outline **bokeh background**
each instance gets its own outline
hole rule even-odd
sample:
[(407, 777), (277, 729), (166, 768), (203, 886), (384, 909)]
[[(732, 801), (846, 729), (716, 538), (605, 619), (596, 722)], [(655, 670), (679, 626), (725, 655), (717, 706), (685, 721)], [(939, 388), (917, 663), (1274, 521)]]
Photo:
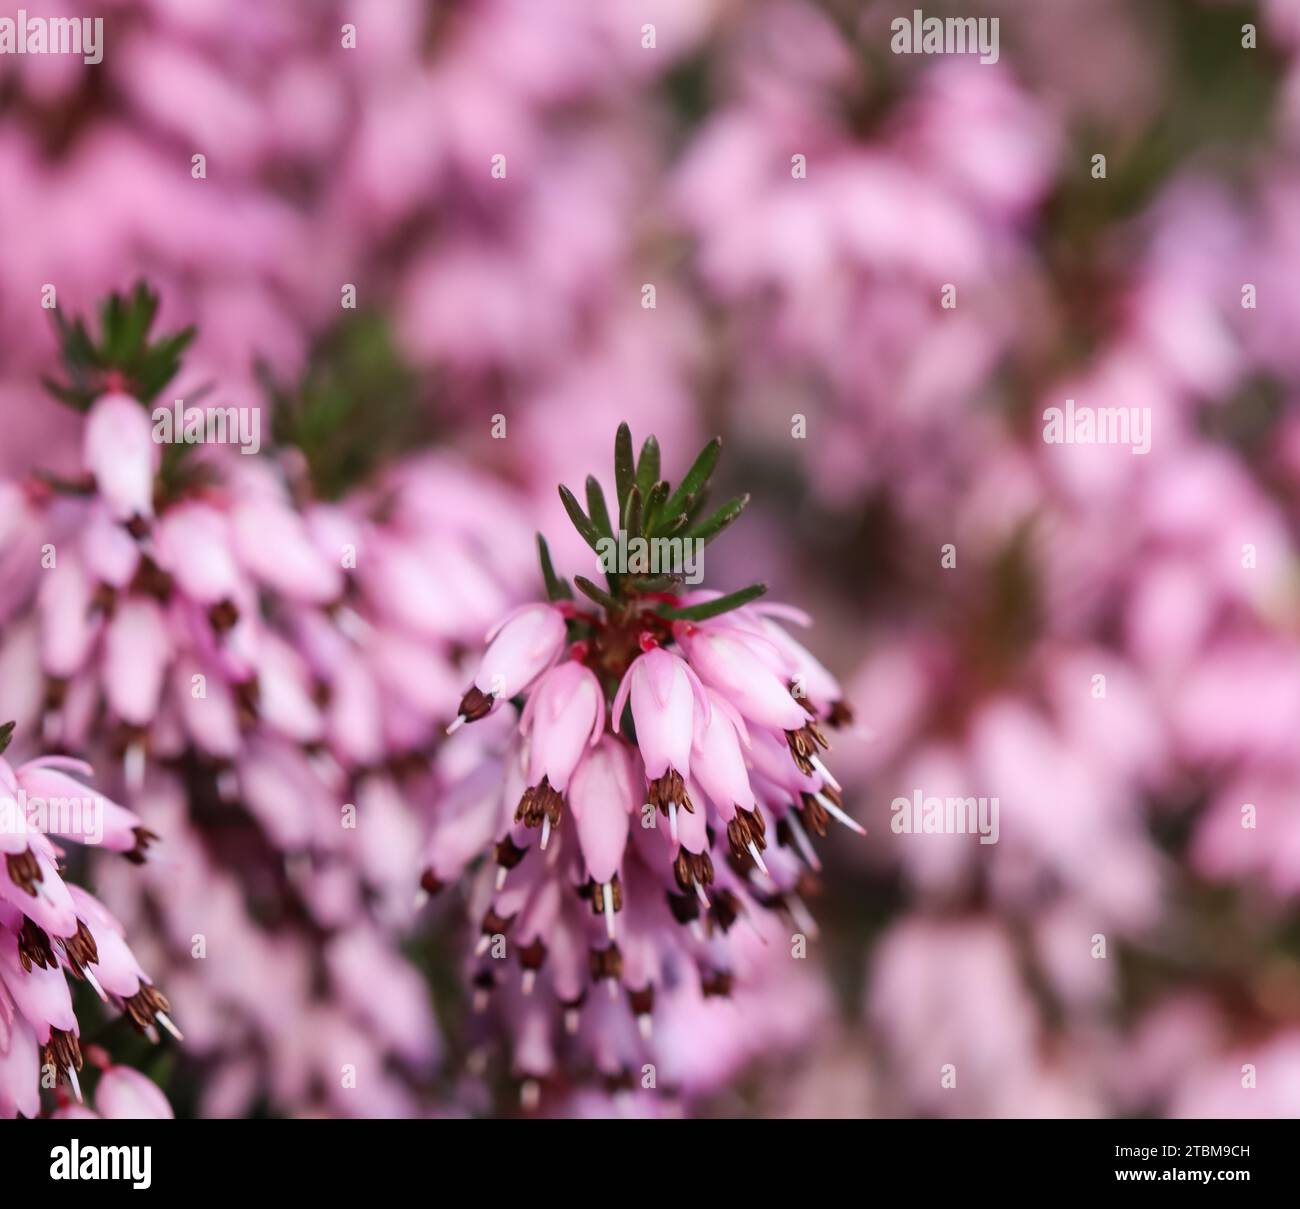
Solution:
[[(60, 354), (41, 289), (54, 283), (61, 314), (93, 313), (103, 295), (144, 278), (162, 295), (161, 327), (198, 326), (175, 392), (264, 409), (266, 442), (321, 502), (391, 500), (423, 556), (442, 558), (432, 586), (389, 568), (411, 611), (448, 613), (424, 665), (394, 641), (379, 672), (344, 667), (328, 623), (305, 644), (348, 716), (308, 721), (301, 746), (332, 750), (324, 785), (283, 735), (233, 744), (175, 739), (166, 697), (123, 740), (119, 704), (85, 713), (78, 744), (112, 774), (132, 736), (150, 732), (145, 787), (117, 789), (165, 839), (170, 859), (138, 870), (104, 860), (85, 871), (175, 1005), (185, 1047), (121, 1041), (184, 1115), (517, 1113), (519, 1066), (473, 1020), (460, 974), (466, 925), (455, 901), (411, 907), (441, 774), (374, 787), (365, 852), (316, 850), (310, 812), (339, 798), (327, 779), (416, 747), (456, 710), (466, 647), (502, 606), (538, 592), (531, 533), (545, 531), (563, 568), (583, 569), (554, 485), (608, 472), (616, 423), (658, 436), (674, 478), (710, 434), (724, 437), (723, 487), (754, 493), (748, 514), (707, 556), (708, 582), (727, 590), (759, 577), (818, 618), (807, 643), (844, 684), (858, 723), (835, 740), (836, 768), (869, 835), (824, 843), (817, 941), (795, 972), (783, 961), (745, 1002), (681, 1012), (661, 1029), (676, 1095), (655, 1097), (549, 1071), (539, 1110), (596, 1115), (661, 1111), (760, 1116), (1300, 1115), (1300, 584), (1296, 549), (1300, 479), (1300, 2), (1053, 0), (924, 6), (926, 14), (1000, 17), (1000, 60), (890, 54), (890, 23), (913, 5), (803, 0), (371, 0), (95, 0), (105, 20), (105, 59), (0, 58), (0, 472), (4, 478), (0, 712), (36, 737), (51, 704), (30, 560), (32, 474), (79, 472), (82, 419), (42, 389)], [(998, 795), (1001, 840), (893, 834), (888, 803), (911, 792)], [(1151, 452), (1043, 443), (1042, 412), (1065, 402), (1151, 409)], [(344, 1095), (329, 1072), (359, 1051), (376, 1076)], [(421, 626), (396, 604), (369, 623)], [(190, 959), (192, 933), (209, 936), (209, 958)], [(416, 721), (388, 717), (395, 692)], [(239, 791), (208, 792), (234, 769)]]

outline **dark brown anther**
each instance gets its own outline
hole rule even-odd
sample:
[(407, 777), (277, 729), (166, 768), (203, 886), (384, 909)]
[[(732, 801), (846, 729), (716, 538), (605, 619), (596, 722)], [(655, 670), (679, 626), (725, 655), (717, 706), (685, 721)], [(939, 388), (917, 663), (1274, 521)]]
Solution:
[(78, 929), (72, 937), (63, 939), (62, 943), (67, 963), (73, 976), (80, 979), (84, 977), (84, 967), (98, 963), (99, 957), (96, 943), (93, 936), (83, 921), (78, 920)]
[(25, 917), (18, 938), (18, 951), (19, 959), (25, 971), (30, 972), (34, 965), (42, 969), (57, 969), (57, 959), (52, 947), (47, 933), (29, 918)]
[(476, 687), (471, 687), (465, 694), (460, 703), (457, 713), (468, 722), (476, 721), (487, 715), (491, 711), (495, 698), (484, 693)]
[(842, 699), (831, 704), (827, 722), (832, 728), (839, 729), (852, 724), (854, 716), (851, 706)]
[(164, 604), (170, 597), (173, 589), (173, 578), (148, 556), (144, 555), (140, 560), (129, 589), (136, 594), (149, 596)]
[(654, 984), (649, 984), (644, 988), (637, 990), (629, 989), (628, 995), (633, 1014), (637, 1016), (643, 1016), (652, 1014), (655, 1000)]
[(260, 711), (260, 684), (254, 675), (247, 680), (234, 684), (233, 689), (240, 726), (246, 729), (253, 727), (259, 721)]
[(145, 863), (147, 851), (150, 845), (158, 840), (159, 836), (144, 826), (139, 826), (133, 829), (135, 844), (133, 848), (123, 854), (126, 860), (136, 865), (141, 865)]
[(793, 831), (787, 819), (783, 818), (777, 821), (776, 836), (778, 846), (787, 848), (792, 846), (795, 842)]
[(542, 967), (546, 959), (548, 950), (540, 938), (536, 938), (532, 942), (518, 950), (521, 967), (526, 970), (536, 971)]
[(715, 892), (711, 897), (710, 915), (712, 919), (721, 929), (724, 933), (728, 932), (738, 918), (741, 911), (740, 899), (730, 890), (724, 888)]
[(528, 849), (515, 844), (511, 836), (507, 835), (495, 846), (495, 860), (497, 865), (508, 870), (515, 868), (523, 859)]
[(65, 678), (57, 677), (47, 677), (45, 681), (44, 706), (45, 711), (56, 711), (62, 707), (66, 699), (69, 685), (69, 681)]
[(693, 893), (680, 895), (670, 893), (666, 895), (670, 910), (676, 922), (681, 925), (687, 925), (699, 918), (700, 906), (698, 899)]
[(752, 843), (761, 852), (766, 849), (765, 824), (761, 813), (757, 811), (748, 811), (737, 808), (736, 816), (727, 824), (727, 836), (731, 852), (743, 866), (747, 863), (755, 863), (748, 847)]
[(123, 1006), (131, 1022), (137, 1030), (143, 1033), (152, 1027), (159, 1012), (170, 1013), (170, 1005), (165, 996), (150, 984), (142, 983), (136, 994), (122, 1001)]
[(10, 881), (31, 897), (36, 897), (36, 887), (44, 878), (35, 854), (29, 848), (20, 853), (6, 855), (6, 866)]
[(561, 821), (563, 806), (563, 797), (549, 785), (548, 779), (544, 777), (539, 785), (528, 788), (522, 796), (515, 814), (515, 820), (530, 828), (540, 827), (544, 818), (549, 820), (552, 828), (558, 828)]
[(235, 628), (240, 618), (239, 610), (232, 600), (226, 599), (215, 604), (208, 609), (208, 619), (214, 631), (219, 635), (225, 635)]
[(608, 979), (620, 981), (623, 973), (623, 960), (621, 952), (616, 944), (611, 943), (606, 949), (590, 949), (589, 960), (590, 975), (593, 981)]
[(117, 591), (111, 585), (101, 582), (96, 585), (91, 597), (89, 611), (92, 616), (101, 616), (105, 618), (111, 618), (114, 612), (117, 598)]
[(420, 885), (424, 892), (431, 896), (437, 895), (445, 886), (436, 876), (430, 867), (422, 873), (420, 880)]
[(695, 882), (704, 887), (712, 883), (714, 876), (714, 870), (709, 853), (705, 851), (698, 854), (689, 853), (685, 848), (680, 848), (674, 863), (674, 874), (678, 885), (685, 892), (692, 892)]
[(490, 968), (482, 967), (475, 971), (472, 980), (473, 987), (478, 991), (489, 992), (495, 988), (496, 982), (495, 974)]
[[(593, 914), (599, 916), (604, 913), (604, 898), (601, 883), (597, 883), (594, 879), (589, 879), (580, 892), (580, 897), (590, 900)], [(614, 912), (620, 912), (623, 907), (623, 892), (621, 882), (616, 872), (610, 880), (611, 894), (611, 901)]]
[(69, 1069), (79, 1072), (83, 1066), (83, 1059), (78, 1040), (75, 1034), (58, 1028), (51, 1028), (49, 1042), (42, 1048), (42, 1061), (44, 1065), (52, 1066), (65, 1080)]
[(605, 1089), (608, 1094), (616, 1094), (633, 1090), (635, 1086), (635, 1080), (632, 1071), (627, 1067), (618, 1072), (604, 1074), (603, 1081)]
[(674, 804), (694, 814), (694, 806), (687, 791), (681, 774), (671, 768), (648, 785), (648, 801), (661, 813), (667, 816), (670, 804)]
[(489, 908), (482, 919), (481, 931), (484, 936), (493, 936), (506, 933), (513, 922), (515, 916), (504, 917), (497, 914), (493, 909)]
[(131, 537), (138, 541), (143, 539), (149, 533), (149, 525), (146, 518), (137, 513), (130, 520), (125, 523), (124, 527)]
[(701, 976), (701, 987), (704, 997), (730, 997), (733, 986), (733, 976), (730, 972), (722, 971), (715, 971)]
[(806, 725), (798, 730), (785, 732), (788, 746), (796, 765), (806, 774), (811, 775), (815, 770), (811, 760), (818, 747), (829, 751), (829, 743), (815, 720), (810, 719)]
[(824, 837), (828, 834), (829, 820), (829, 814), (813, 795), (808, 794), (801, 795), (802, 807), (799, 811), (802, 821), (806, 830), (820, 837)]

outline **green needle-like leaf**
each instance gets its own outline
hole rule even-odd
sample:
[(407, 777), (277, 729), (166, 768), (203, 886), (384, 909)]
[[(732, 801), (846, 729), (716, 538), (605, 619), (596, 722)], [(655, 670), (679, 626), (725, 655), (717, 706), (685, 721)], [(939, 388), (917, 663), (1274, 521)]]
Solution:
[(682, 608), (668, 608), (660, 610), (660, 615), (669, 620), (700, 621), (709, 619), (740, 607), (765, 594), (768, 590), (766, 584), (758, 583), (733, 593), (703, 603)]
[(697, 496), (710, 477), (717, 463), (721, 448), (721, 438), (714, 438), (703, 449), (665, 506), (665, 515), (673, 517), (686, 510), (687, 497)]
[(571, 491), (561, 484), (558, 489), (564, 507), (576, 529), (587, 543), (594, 550), (598, 550), (598, 544), (603, 536), (584, 512)]
[(594, 602), (611, 611), (617, 611), (621, 606), (617, 599), (583, 576), (577, 575), (574, 579), (574, 583), (581, 592)]
[(10, 743), (16, 724), (13, 720), (0, 725), (0, 755), (6, 750)]
[(712, 540), (733, 523), (740, 516), (751, 497), (747, 494), (731, 500), (689, 531), (688, 536), (707, 543)]
[(539, 560), (548, 597), (551, 602), (572, 599), (572, 590), (566, 579), (556, 574), (545, 538), (538, 532), (537, 541)]
[(615, 447), (615, 466), (616, 488), (619, 515), (621, 516), (626, 505), (627, 497), (635, 481), (636, 473), (633, 458), (633, 444), (629, 426), (624, 422), (619, 425), (616, 436)]
[(641, 534), (642, 518), (642, 502), (640, 490), (634, 485), (630, 492), (621, 517), (621, 527), (627, 534), (629, 540)]
[(669, 492), (669, 484), (665, 481), (661, 480), (652, 486), (647, 494), (643, 510), (643, 529), (646, 535), (653, 535), (655, 524)]
[(660, 448), (656, 438), (652, 434), (643, 444), (637, 463), (636, 474), (636, 484), (640, 491), (643, 501), (647, 501), (651, 490), (659, 479), (660, 465)]
[(602, 535), (610, 537), (614, 536), (607, 507), (601, 486), (594, 476), (588, 476), (586, 482), (586, 496), (590, 518)]

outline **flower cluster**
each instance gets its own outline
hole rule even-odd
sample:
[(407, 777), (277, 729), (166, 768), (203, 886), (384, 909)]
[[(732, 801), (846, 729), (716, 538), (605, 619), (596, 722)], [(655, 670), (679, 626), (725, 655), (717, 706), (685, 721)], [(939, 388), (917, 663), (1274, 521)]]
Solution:
[[(322, 432), (318, 386), (277, 402), (273, 457), (157, 441), (150, 402), (177, 371), (190, 333), (154, 336), (158, 298), (144, 286), (105, 302), (100, 331), (60, 320), (64, 378), (50, 385), (82, 416), (79, 469), (72, 475), (35, 472), (7, 488), (15, 509), (0, 555), (15, 573), (6, 582), (0, 658), (30, 749), (72, 751), (111, 765), (120, 795), (151, 824), (109, 831), (103, 843), (141, 859), (159, 832), (168, 835), (168, 856), (129, 881), (102, 867), (98, 877), (193, 1021), (188, 1050), (215, 1075), (193, 1094), (213, 1112), (241, 1112), (262, 1095), (284, 1110), (323, 1108), (345, 1065), (368, 1072), (361, 1091), (334, 1097), (329, 1112), (409, 1116), (420, 1108), (411, 1084), (429, 1077), (439, 1045), (426, 987), (397, 946), (412, 922), (422, 803), (433, 797), (432, 744), (458, 695), (456, 651), (513, 600), (507, 586), (519, 568), (489, 545), (519, 523), (512, 495), (437, 454), (416, 456), (352, 485), (337, 465), (372, 467), (357, 445)], [(36, 885), (38, 868), (14, 856), (10, 866)], [(348, 392), (346, 366), (327, 389)], [(317, 442), (280, 440), (308, 428)]]
[[(634, 565), (606, 569), (607, 587), (576, 575), (581, 603), (552, 567), (546, 542), (538, 538), (549, 602), (520, 605), (497, 624), (449, 731), (491, 719), (500, 753), (493, 789), (443, 803), (427, 849), (424, 888), (434, 892), (489, 848), (495, 872), (476, 950), (478, 1007), (509, 978), (494, 961), (513, 949), (520, 971), (506, 998), (521, 1017), (515, 1065), (534, 1080), (550, 1072), (548, 1029), (562, 1018), (573, 1035), (589, 1020), (588, 1041), (610, 1028), (607, 1009), (585, 1005), (590, 987), (604, 982), (612, 999), (623, 993), (647, 1040), (658, 989), (693, 979), (704, 996), (728, 996), (736, 979), (728, 933), (768, 911), (807, 931), (812, 925), (802, 898), (819, 863), (810, 836), (824, 836), (832, 818), (859, 832), (821, 755), (829, 746), (824, 729), (851, 717), (835, 679), (779, 622), (809, 620), (796, 609), (762, 603), (763, 584), (730, 593), (682, 588), (679, 568), (648, 575)], [(596, 553), (656, 540), (709, 541), (741, 515), (744, 496), (707, 515), (703, 505), (721, 443), (708, 444), (675, 490), (659, 477), (658, 443), (650, 437), (634, 463), (630, 429), (622, 424), (615, 442), (618, 532), (597, 479), (587, 479), (587, 512), (564, 487), (560, 494), (577, 529)], [(531, 1011), (540, 979), (553, 1010)], [(549, 1057), (540, 1067), (528, 1064), (538, 1045)]]
[[(84, 1053), (68, 978), (86, 984), (142, 1033), (157, 1041), (159, 1029), (181, 1037), (170, 1017), (170, 1004), (145, 973), (125, 939), (123, 927), (97, 898), (64, 877), (62, 841), (101, 845), (139, 865), (146, 842), (154, 837), (131, 811), (94, 792), (71, 774), (89, 776), (90, 767), (72, 758), (48, 756), (13, 766), (0, 756), (0, 1018), (0, 1117), (37, 1116), (42, 1110), (40, 1090), (66, 1085), (80, 1102)], [(171, 1115), (161, 1091), (135, 1072), (116, 1074), (102, 1048), (97, 1047), (91, 1056), (103, 1070), (96, 1093), (103, 1115), (136, 1115), (129, 1105), (131, 1095), (152, 1105), (147, 1115)], [(9, 723), (0, 732), (7, 747), (14, 726)]]

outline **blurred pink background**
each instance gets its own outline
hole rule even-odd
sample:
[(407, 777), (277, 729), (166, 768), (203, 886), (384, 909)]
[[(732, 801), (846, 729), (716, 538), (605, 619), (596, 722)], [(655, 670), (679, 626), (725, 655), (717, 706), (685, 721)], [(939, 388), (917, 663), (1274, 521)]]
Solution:
[[(479, 757), (433, 743), (464, 689), (465, 652), (505, 607), (539, 593), (532, 533), (544, 531), (563, 571), (582, 571), (585, 552), (554, 491), (608, 471), (616, 424), (658, 437), (675, 480), (708, 435), (723, 435), (722, 486), (754, 495), (746, 517), (709, 554), (708, 583), (726, 591), (759, 577), (818, 619), (804, 641), (845, 686), (857, 723), (834, 740), (847, 803), (869, 832), (824, 843), (817, 937), (805, 962), (754, 939), (753, 978), (730, 1002), (665, 997), (656, 1059), (672, 1095), (625, 1089), (595, 1043), (589, 1070), (548, 1069), (537, 1111), (589, 1115), (683, 1112), (740, 1116), (1300, 1116), (1300, 341), (1300, 2), (1105, 0), (924, 5), (926, 13), (1000, 18), (1000, 59), (890, 53), (891, 21), (914, 7), (830, 0), (477, 0), (346, 5), (326, 0), (99, 0), (105, 57), (0, 56), (0, 719), (19, 721), (15, 750), (40, 747), (55, 680), (72, 698), (62, 734), (164, 841), (165, 858), (140, 869), (98, 858), (83, 879), (122, 921), (187, 1031), (184, 1047), (127, 1050), (184, 1115), (430, 1115), (517, 1113), (530, 1038), (522, 1025), (502, 1037), (466, 1009), (463, 912), (444, 900), (412, 906), (429, 829)], [(211, 385), (207, 401), (262, 409), (266, 458), (234, 457), (224, 508), (258, 505), (238, 548), (250, 616), (269, 592), (286, 602), (254, 662), (278, 709), (274, 733), (188, 734), (171, 689), (191, 673), (172, 645), (50, 661), (55, 620), (34, 553), (51, 534), (81, 544), (87, 593), (107, 576), (109, 539), (33, 501), (33, 475), (79, 473), (84, 420), (41, 386), (60, 366), (45, 285), (70, 317), (144, 278), (161, 294), (160, 330), (198, 326), (169, 400)], [(375, 550), (355, 620), (318, 609), (330, 595), (290, 562), (299, 542), (365, 527)], [(914, 794), (998, 797), (999, 839), (896, 833), (890, 802)], [(1066, 402), (1148, 416), (1150, 447), (1047, 443), (1043, 413)], [(266, 379), (320, 407), (336, 394), (351, 405), (335, 428), (275, 429)], [(317, 844), (318, 822), (351, 792), (368, 815), (362, 844)], [(363, 1055), (360, 1091), (337, 1089), (338, 1055)], [(364, 660), (348, 653), (353, 621), (376, 637)], [(27, 12), (72, 15), (76, 5), (27, 0)], [(392, 771), (413, 750), (426, 756), (414, 778)]]

